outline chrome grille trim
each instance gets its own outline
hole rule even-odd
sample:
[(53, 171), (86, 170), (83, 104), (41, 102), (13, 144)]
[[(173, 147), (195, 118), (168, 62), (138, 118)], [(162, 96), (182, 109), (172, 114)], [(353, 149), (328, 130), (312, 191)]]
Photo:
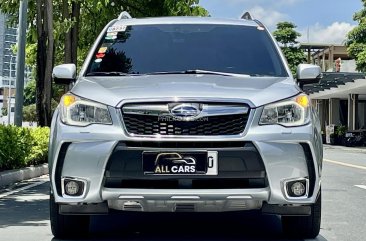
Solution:
[[(183, 118), (182, 120), (189, 121), (206, 117), (212, 116), (231, 115), (244, 114), (248, 114), (250, 108), (242, 104), (199, 104), (201, 111), (199, 115), (192, 117)], [(173, 116), (170, 111), (172, 105), (179, 105), (180, 103), (155, 104), (151, 104), (127, 104), (122, 107), (122, 114), (146, 115), (151, 116)]]
[[(151, 137), (172, 138), (176, 137), (183, 138), (206, 137), (239, 137), (245, 135), (246, 126), (250, 121), (252, 116), (249, 105), (246, 103), (233, 103), (222, 101), (220, 99), (213, 102), (207, 102), (201, 103), (198, 101), (193, 102), (180, 100), (179, 102), (175, 102), (163, 101), (151, 103), (141, 100), (136, 102), (128, 101), (121, 107), (120, 111), (124, 129), (129, 137)], [(199, 114), (195, 116), (185, 117), (178, 117), (171, 113), (171, 110), (177, 105), (186, 105), (199, 106)], [(213, 132), (208, 132), (207, 122), (203, 122), (201, 129), (201, 125), (197, 125), (190, 130), (192, 131), (184, 129), (183, 133), (180, 125), (185, 122), (190, 126), (189, 121), (201, 122), (201, 118), (214, 118), (212, 124)], [(152, 125), (153, 121), (151, 118), (156, 118), (153, 132), (137, 131), (135, 131), (147, 128), (152, 129), (152, 128), (144, 125), (144, 115), (146, 118), (146, 124)], [(226, 130), (220, 121), (215, 124), (219, 117), (223, 115), (223, 120), (231, 119), (230, 116), (233, 118), (231, 122), (223, 122), (229, 125)], [(233, 123), (238, 123), (233, 120), (237, 118), (242, 114), (244, 119), (233, 128)], [(167, 125), (172, 126), (169, 132), (165, 130)], [(134, 118), (139, 122), (138, 127), (134, 126), (135, 124)], [(156, 125), (159, 125), (159, 123), (163, 125), (158, 131)], [(164, 124), (166, 117), (175, 119), (169, 119), (167, 123)], [(178, 123), (178, 127), (173, 127)], [(240, 131), (237, 129), (239, 125)], [(170, 121), (172, 125), (168, 122)]]

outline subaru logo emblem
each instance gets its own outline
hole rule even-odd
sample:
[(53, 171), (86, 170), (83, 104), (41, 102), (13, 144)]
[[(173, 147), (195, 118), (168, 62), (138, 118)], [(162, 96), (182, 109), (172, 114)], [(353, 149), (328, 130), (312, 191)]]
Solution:
[(180, 117), (193, 117), (198, 116), (201, 112), (200, 107), (199, 109), (199, 104), (181, 104), (174, 106), (170, 111), (170, 112), (173, 116)]

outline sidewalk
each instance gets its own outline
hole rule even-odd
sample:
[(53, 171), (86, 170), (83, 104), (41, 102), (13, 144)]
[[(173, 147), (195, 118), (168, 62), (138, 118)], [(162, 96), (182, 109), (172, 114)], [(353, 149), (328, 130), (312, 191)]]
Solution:
[(366, 153), (366, 147), (350, 147), (334, 145), (325, 144), (323, 145), (325, 150), (333, 149), (345, 151), (354, 152)]
[(43, 164), (36, 166), (32, 167), (28, 167), (14, 170), (11, 170), (0, 172), (0, 188), (2, 188), (11, 185), (11, 184), (25, 180), (31, 179), (37, 177), (47, 174), (48, 174), (48, 164)]

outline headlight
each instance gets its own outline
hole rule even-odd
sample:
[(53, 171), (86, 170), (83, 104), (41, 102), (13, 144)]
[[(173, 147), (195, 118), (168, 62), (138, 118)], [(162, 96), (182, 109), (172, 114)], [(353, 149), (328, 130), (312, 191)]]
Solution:
[(277, 103), (266, 105), (263, 110), (260, 120), (259, 125), (268, 125), (277, 124), (282, 125), (287, 127), (294, 126), (299, 126), (307, 124), (309, 121), (310, 112), (309, 109), (310, 101), (307, 95), (302, 94), (293, 98), (282, 101)]
[(86, 126), (92, 124), (113, 124), (107, 106), (105, 105), (88, 100), (80, 98), (71, 94), (65, 94), (61, 100), (61, 118), (62, 122), (69, 125), (82, 126)]

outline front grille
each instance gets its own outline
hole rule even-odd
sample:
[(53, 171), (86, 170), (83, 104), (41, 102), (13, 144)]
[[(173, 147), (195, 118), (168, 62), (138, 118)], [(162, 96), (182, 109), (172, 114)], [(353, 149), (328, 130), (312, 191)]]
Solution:
[(154, 116), (133, 114), (124, 114), (123, 117), (125, 126), (129, 134), (146, 135), (182, 135), (191, 136), (200, 135), (205, 136), (228, 135), (236, 135), (240, 134), (244, 131), (248, 118), (248, 114), (227, 115), (217, 116), (209, 116), (199, 120), (187, 121), (174, 121), (176, 120), (167, 121), (168, 118), (162, 118), (158, 116)]

